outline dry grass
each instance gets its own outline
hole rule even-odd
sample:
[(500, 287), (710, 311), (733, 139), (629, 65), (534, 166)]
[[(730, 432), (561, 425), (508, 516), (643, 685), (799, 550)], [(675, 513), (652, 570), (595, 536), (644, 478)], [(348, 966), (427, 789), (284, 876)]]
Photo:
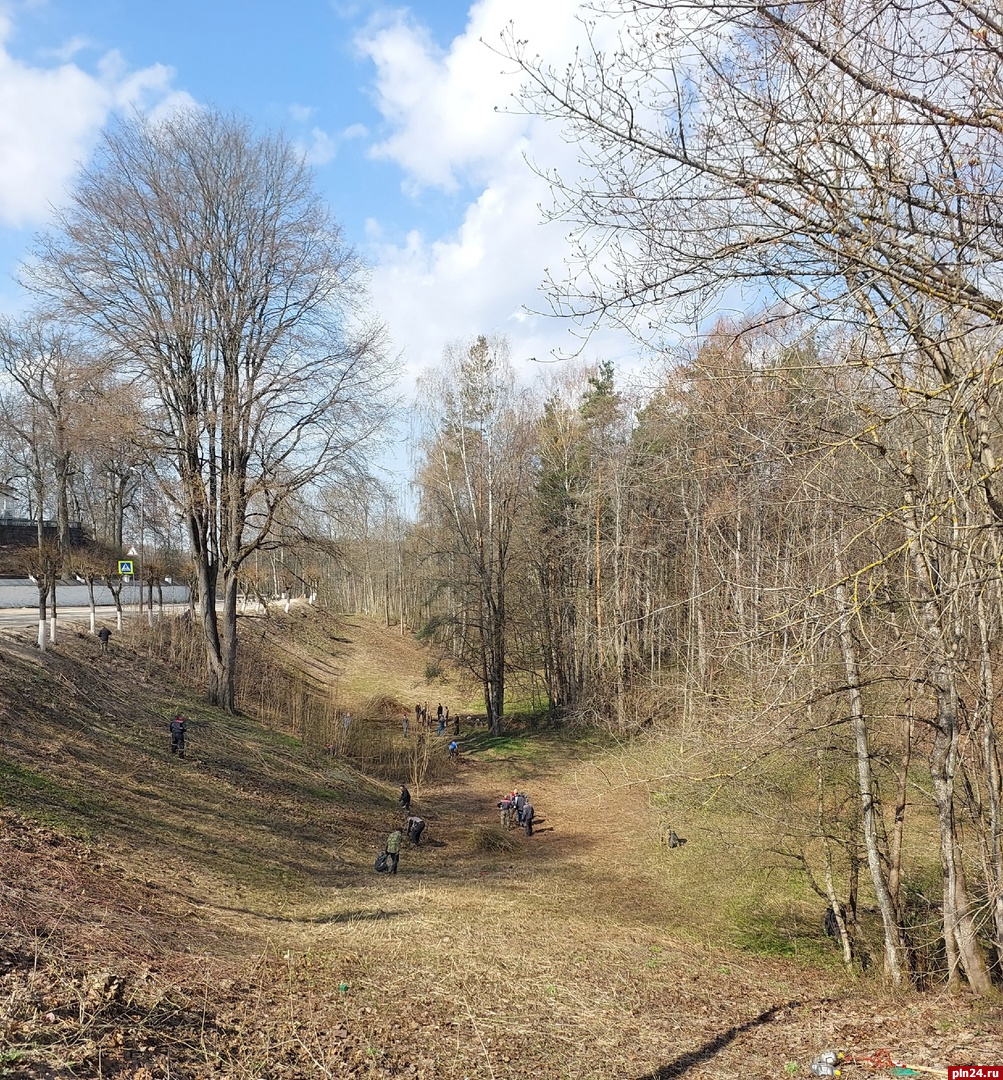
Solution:
[[(87, 638), (69, 640), (39, 667), (10, 652), (0, 668), (6, 712), (0, 720), (0, 797), (9, 808), (0, 822), (0, 1073), (19, 1080), (63, 1076), (172, 1080), (297, 1080), (308, 1077), (555, 1078), (777, 1076), (829, 1045), (890, 1046), (920, 1065), (1003, 1060), (999, 1007), (917, 997), (890, 1000), (875, 984), (847, 982), (838, 972), (743, 952), (707, 940), (726, 906), (714, 892), (753, 856), (685, 819), (675, 823), (691, 842), (670, 852), (657, 844), (659, 816), (643, 780), (656, 764), (636, 751), (547, 737), (489, 742), (465, 729), (463, 763), (426, 776), (415, 807), (428, 820), (427, 843), (404, 850), (397, 878), (372, 873), (372, 858), (399, 819), (396, 784), (366, 776), (347, 761), (253, 722), (203, 711), (124, 635), (110, 661), (93, 660)], [(357, 704), (408, 685), (406, 668), (421, 651), (386, 660), (375, 629), (350, 664), (381, 671), (381, 679), (359, 680)], [(537, 833), (500, 832), (495, 803), (514, 784), (528, 790), (538, 812)], [(193, 714), (190, 761), (178, 763), (167, 755), (162, 718), (180, 700)], [(280, 648), (291, 663), (297, 638), (281, 626)], [(352, 739), (385, 731), (376, 720)], [(303, 651), (317, 678), (314, 644)], [(347, 651), (324, 662), (349, 667)], [(58, 828), (31, 823), (41, 815)]]
[(513, 835), (511, 830), (505, 831), (498, 825), (488, 825), (482, 824), (469, 828), (467, 836), (467, 849), (473, 854), (512, 854), (517, 848), (516, 839)]

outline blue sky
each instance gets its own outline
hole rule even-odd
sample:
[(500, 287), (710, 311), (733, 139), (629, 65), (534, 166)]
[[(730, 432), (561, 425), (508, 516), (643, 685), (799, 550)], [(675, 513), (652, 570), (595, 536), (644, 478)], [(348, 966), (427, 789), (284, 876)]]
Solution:
[(401, 17), (427, 33), (430, 47), (443, 53), (467, 25), (470, 3), (446, 0), (419, 6), (417, 15), (368, 1), (343, 5), (321, 0), (175, 0), (168, 3), (132, 2), (127, 0), (56, 0), (8, 6), (11, 29), (6, 42), (7, 53), (29, 66), (50, 69), (69, 64), (97, 74), (110, 55), (118, 54), (124, 72), (148, 71), (159, 65), (169, 68), (168, 86), (202, 102), (245, 113), (263, 127), (280, 129), (307, 147), (315, 146), (318, 131), (332, 141), (314, 149), (322, 186), (337, 216), (359, 242), (363, 237), (366, 217), (374, 213), (397, 231), (429, 220), (432, 227), (447, 227), (457, 208), (455, 198), (440, 199), (430, 190), (419, 199), (401, 199), (401, 171), (391, 161), (371, 159), (367, 150), (387, 127), (374, 100), (374, 64), (358, 45), (360, 35), (379, 32)]
[[(540, 224), (540, 208), (549, 195), (524, 158), (569, 170), (576, 155), (551, 125), (502, 111), (518, 84), (503, 60), (486, 47), (510, 20), (535, 49), (560, 65), (577, 40), (577, 0), (438, 0), (401, 7), (361, 0), (0, 0), (0, 311), (12, 311), (25, 301), (10, 276), (72, 180), (75, 163), (85, 159), (112, 113), (138, 107), (152, 112), (192, 101), (243, 112), (262, 128), (284, 129), (313, 163), (320, 187), (351, 241), (371, 262), (374, 306), (387, 323), (401, 361), (402, 392), (406, 397), (420, 372), (437, 361), (446, 342), (496, 331), (510, 338), (512, 356), (528, 381), (555, 352), (575, 344), (569, 325), (526, 312), (546, 305), (537, 288), (547, 266), (555, 268), (564, 256), (565, 226)], [(591, 341), (584, 358), (610, 357), (626, 367), (635, 362), (635, 348), (621, 337), (606, 333)]]

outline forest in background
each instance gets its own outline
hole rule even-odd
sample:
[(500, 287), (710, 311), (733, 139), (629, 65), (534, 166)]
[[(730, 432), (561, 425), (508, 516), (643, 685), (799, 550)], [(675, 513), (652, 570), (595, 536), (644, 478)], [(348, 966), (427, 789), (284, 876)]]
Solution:
[[(666, 374), (642, 392), (619, 383), (612, 365), (563, 370), (545, 385), (519, 386), (501, 336), (449, 344), (418, 390), (427, 408), (414, 444), (416, 513), (368, 474), (366, 451), (387, 419), (388, 364), (378, 325), (358, 319), (356, 269), (290, 148), (226, 118), (126, 125), (111, 134), (56, 230), (39, 244), (31, 282), (43, 306), (35, 320), (4, 326), (6, 475), (32, 515), (56, 518), (60, 542), (37, 550), (40, 603), (58, 572), (109, 575), (130, 518), (149, 575), (160, 562), (186, 563), (205, 639), (209, 700), (236, 709), (238, 597), (269, 603), (297, 591), (412, 631), (478, 678), (495, 735), (512, 705), (626, 737), (649, 728), (693, 746), (693, 767), (665, 784), (691, 784), (698, 799), (744, 783), (752, 812), (774, 814), (782, 843), (825, 897), (848, 964), (859, 907), (873, 908), (882, 924), (884, 968), (892, 985), (942, 980), (988, 993), (1003, 961), (1003, 804), (995, 706), (1001, 641), (1000, 308), (1003, 30), (991, 5), (893, 5), (607, 2), (592, 11), (619, 26), (618, 47), (554, 73), (508, 42), (527, 77), (526, 106), (559, 123), (582, 146), (583, 180), (553, 179), (556, 216), (572, 221), (576, 246), (567, 281), (550, 283), (558, 313), (654, 326)], [(754, 296), (748, 315), (715, 323), (689, 347), (665, 344), (675, 319), (744, 285)], [(63, 538), (74, 515), (106, 546), (97, 569), (78, 563)], [(930, 808), (941, 880), (930, 885), (911, 858)], [(165, 159), (192, 166), (162, 178)]]

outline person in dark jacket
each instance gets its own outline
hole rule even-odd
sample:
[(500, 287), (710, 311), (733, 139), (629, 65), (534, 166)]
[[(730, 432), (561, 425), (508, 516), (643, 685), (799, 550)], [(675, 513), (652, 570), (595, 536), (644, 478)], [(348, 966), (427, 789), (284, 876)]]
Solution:
[(426, 826), (425, 820), (418, 816), (410, 816), (406, 822), (406, 832), (410, 842), (414, 845), (418, 845), (420, 841), (420, 837)]
[(182, 760), (185, 756), (185, 742), (187, 719), (178, 714), (170, 723), (171, 741), (171, 754), (177, 754)]
[(522, 821), (525, 826), (527, 836), (533, 836), (533, 822), (535, 813), (534, 808), (531, 803), (527, 800), (524, 805), (522, 813)]
[(409, 791), (405, 785), (401, 785), (401, 790), (399, 798), (400, 805), (405, 812), (409, 812), (411, 804), (411, 796)]
[(524, 813), (525, 807), (528, 801), (526, 794), (522, 792), (518, 792), (515, 799), (515, 806), (517, 817), (517, 823), (520, 825), (524, 824)]

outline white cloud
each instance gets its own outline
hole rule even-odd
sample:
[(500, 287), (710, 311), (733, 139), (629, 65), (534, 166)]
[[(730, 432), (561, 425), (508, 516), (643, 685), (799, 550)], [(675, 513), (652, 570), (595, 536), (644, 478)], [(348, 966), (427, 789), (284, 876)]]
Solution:
[(130, 69), (119, 53), (111, 52), (101, 57), (94, 74), (73, 63), (63, 63), (53, 67), (32, 66), (12, 56), (6, 46), (10, 28), (9, 19), (0, 17), (0, 146), (4, 147), (3, 168), (0, 172), (0, 224), (17, 227), (33, 226), (47, 219), (51, 205), (60, 203), (79, 163), (86, 159), (109, 113), (117, 109), (139, 108), (150, 111), (167, 106), (175, 108), (191, 100), (171, 90), (173, 70), (161, 64), (138, 70)]
[(312, 166), (322, 166), (334, 160), (342, 143), (366, 137), (368, 129), (362, 124), (352, 124), (337, 135), (332, 135), (316, 125), (310, 129), (308, 136), (295, 139), (295, 146), (306, 162)]
[(289, 113), (293, 121), (298, 124), (307, 124), (316, 111), (315, 107), (292, 103), (288, 108)]
[[(526, 309), (547, 310), (548, 302), (538, 288), (548, 266), (558, 272), (566, 254), (566, 227), (559, 223), (543, 224), (541, 206), (550, 205), (549, 187), (527, 164), (526, 158), (571, 172), (576, 165), (576, 151), (565, 143), (556, 127), (508, 110), (520, 82), (512, 63), (491, 50), (511, 20), (521, 37), (529, 37), (531, 51), (563, 63), (582, 34), (576, 0), (481, 0), (471, 8), (466, 29), (445, 50), (437, 46), (424, 28), (405, 14), (370, 30), (358, 43), (376, 66), (375, 100), (390, 131), (372, 150), (403, 169), (402, 189), (416, 197), (432, 186), (463, 198), (469, 195), (456, 230), (437, 237), (415, 231), (395, 243), (376, 220), (367, 229), (377, 265), (373, 281), (374, 296), (405, 356), (406, 372), (411, 377), (439, 359), (445, 341), (499, 331), (510, 337), (513, 360), (529, 373), (531, 356), (542, 362), (581, 344), (569, 322), (530, 313)], [(602, 332), (590, 342), (585, 355), (634, 360), (636, 349), (623, 335)]]
[(142, 110), (155, 124), (177, 112), (198, 109), (199, 103), (186, 91), (174, 90), (167, 93), (156, 102), (152, 107), (147, 106)]
[(358, 46), (377, 68), (376, 104), (393, 129), (390, 135), (374, 147), (373, 153), (400, 163), (415, 183), (454, 190), (462, 179), (483, 178), (499, 156), (505, 156), (512, 142), (527, 125), (527, 118), (506, 112), (519, 83), (511, 62), (491, 50), (501, 44), (501, 33), (508, 24), (532, 27), (532, 49), (546, 56), (578, 36), (577, 12), (580, 0), (482, 0), (471, 7), (466, 29), (444, 53), (432, 41), (427, 30), (407, 14), (398, 12), (391, 23), (374, 26), (358, 39)]
[(61, 46), (41, 51), (40, 55), (53, 58), (61, 62), (69, 61), (80, 52), (89, 47), (91, 43), (86, 37), (77, 36), (70, 39)]
[(304, 157), (307, 163), (314, 166), (320, 166), (333, 160), (337, 152), (337, 143), (335, 139), (319, 127), (313, 127), (310, 133), (310, 141), (304, 148)]

